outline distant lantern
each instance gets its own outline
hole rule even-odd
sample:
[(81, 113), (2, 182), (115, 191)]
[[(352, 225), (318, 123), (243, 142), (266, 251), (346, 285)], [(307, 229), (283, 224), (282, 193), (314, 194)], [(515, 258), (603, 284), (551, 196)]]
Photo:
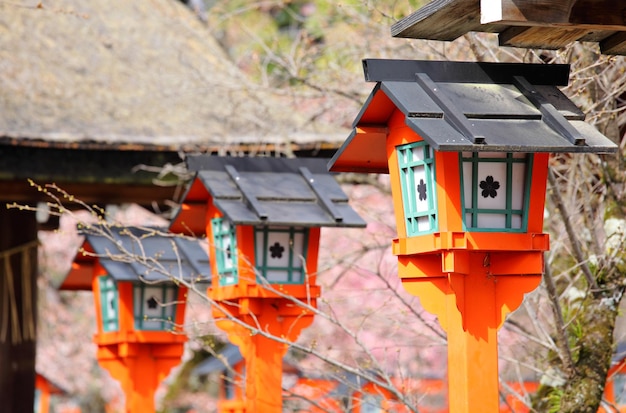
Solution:
[(539, 284), (544, 267), (543, 253), (549, 248), (548, 235), (542, 232), (549, 152), (614, 152), (617, 146), (584, 121), (584, 114), (555, 87), (568, 84), (568, 65), (536, 65), (459, 62), (364, 60), (366, 80), (378, 82), (354, 123), (354, 131), (329, 163), (330, 171), (389, 173), (395, 212), (398, 237), (393, 243), (393, 253), (398, 256), (398, 273), (407, 291), (420, 297), (422, 305), (437, 316), (448, 335), (448, 357), (451, 412), (496, 412), (498, 408), (497, 332), (506, 314), (519, 306), (524, 295)]
[(47, 413), (51, 411), (50, 408), (53, 396), (58, 395), (67, 395), (67, 391), (40, 373), (36, 373), (34, 408), (34, 413)]
[(156, 388), (174, 366), (180, 362), (186, 337), (183, 330), (187, 291), (186, 285), (210, 281), (210, 268), (206, 252), (196, 239), (168, 236), (163, 228), (111, 227), (96, 225), (80, 227), (80, 233), (85, 236), (85, 241), (61, 287), (66, 290), (93, 290), (96, 309), (97, 331), (94, 340), (98, 346), (98, 362), (120, 382), (127, 398), (126, 411), (154, 411), (154, 393)]
[[(260, 328), (270, 335), (294, 342), (302, 329), (310, 325), (320, 292), (316, 280), (320, 233), (320, 227), (362, 227), (366, 224), (348, 204), (348, 198), (326, 168), (327, 159), (237, 158), (205, 156), (192, 156), (187, 158), (188, 169), (197, 172), (187, 191), (180, 209), (170, 228), (172, 233), (207, 234), (214, 278), (207, 295), (215, 302), (214, 312), (218, 326), (228, 332), (230, 340), (239, 346), (246, 361), (246, 401), (248, 411), (280, 412), (282, 407), (281, 390), (281, 360), (288, 346), (261, 334), (250, 334), (250, 329)], [(297, 305), (298, 300), (306, 305)]]

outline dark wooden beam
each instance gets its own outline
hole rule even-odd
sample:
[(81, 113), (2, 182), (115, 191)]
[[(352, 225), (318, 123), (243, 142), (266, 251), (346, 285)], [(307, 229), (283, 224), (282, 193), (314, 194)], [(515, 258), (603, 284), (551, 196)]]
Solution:
[(493, 23), (528, 26), (529, 25), (561, 24), (570, 22), (570, 16), (572, 8), (576, 0), (480, 0), (480, 20), (482, 24)]
[(626, 30), (626, 17), (624, 13), (626, 9), (626, 3), (610, 0), (480, 0), (480, 18), (481, 24), (502, 24), (514, 26), (569, 26), (591, 30)]
[(0, 317), (0, 399), (2, 412), (11, 413), (31, 412), (34, 404), (35, 378), (36, 331), (37, 317), (37, 225), (34, 212), (30, 211), (9, 210), (0, 207), (0, 303), (2, 303), (2, 317)]
[(603, 54), (626, 54), (625, 47), (620, 32), (626, 32), (626, 2), (611, 0), (432, 0), (415, 12), (394, 24), (391, 30), (393, 36), (398, 37), (446, 41), (452, 41), (470, 32), (500, 33), (500, 45), (526, 48), (557, 49), (568, 45), (575, 41), (588, 42), (599, 42)]
[(619, 32), (611, 36), (600, 42), (601, 53), (605, 54), (614, 55), (626, 55), (626, 32)]
[(495, 32), (499, 31), (496, 25), (480, 25), (480, 9), (478, 5), (478, 0), (433, 0), (410, 15), (392, 25), (391, 34), (395, 37), (451, 41), (471, 31), (482, 31)]

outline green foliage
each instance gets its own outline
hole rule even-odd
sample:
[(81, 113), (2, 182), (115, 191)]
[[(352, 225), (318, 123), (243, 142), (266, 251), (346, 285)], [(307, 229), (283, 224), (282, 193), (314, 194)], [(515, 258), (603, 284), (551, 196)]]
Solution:
[(548, 393), (547, 398), (547, 413), (559, 413), (561, 406), (561, 400), (563, 395), (563, 391), (558, 388), (552, 388), (550, 392)]
[(268, 2), (238, 1), (222, 2), (211, 10), (209, 26), (214, 30), (235, 62), (255, 78), (269, 80), (273, 86), (293, 86), (314, 80), (320, 71), (331, 71), (331, 76), (326, 75), (324, 80), (333, 79), (332, 72), (338, 70), (351, 70), (357, 74), (360, 70), (360, 60), (365, 57), (361, 53), (364, 34), (368, 27), (390, 27), (396, 20), (406, 16), (422, 5), (425, 1), (415, 0), (406, 2), (384, 1), (373, 2), (358, 0), (344, 0), (340, 2), (325, 0), (300, 0)]

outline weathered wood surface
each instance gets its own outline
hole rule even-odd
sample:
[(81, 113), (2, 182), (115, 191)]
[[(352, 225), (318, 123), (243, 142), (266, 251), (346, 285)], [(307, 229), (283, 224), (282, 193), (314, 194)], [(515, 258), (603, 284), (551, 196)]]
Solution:
[(434, 0), (412, 14), (394, 24), (391, 30), (393, 36), (398, 37), (450, 41), (472, 31), (498, 33), (500, 45), (525, 48), (558, 49), (576, 41), (598, 42), (603, 54), (626, 54), (626, 3), (611, 0)]

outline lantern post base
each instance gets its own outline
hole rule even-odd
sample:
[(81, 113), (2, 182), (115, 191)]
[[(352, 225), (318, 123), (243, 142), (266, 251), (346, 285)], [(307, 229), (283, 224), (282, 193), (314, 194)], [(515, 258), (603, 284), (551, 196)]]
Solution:
[[(302, 330), (310, 325), (313, 320), (313, 313), (298, 307), (294, 307), (291, 300), (279, 299), (256, 299), (245, 305), (225, 305), (214, 308), (214, 315), (218, 327), (227, 333), (230, 341), (238, 346), (245, 361), (246, 374), (245, 381), (245, 412), (282, 413), (282, 390), (283, 358), (288, 349), (288, 343), (296, 340)], [(255, 309), (254, 313), (242, 312), (242, 308)]]
[(122, 343), (113, 345), (99, 346), (98, 351), (98, 361), (101, 367), (107, 370), (113, 378), (119, 381), (126, 397), (125, 413), (155, 413), (155, 392), (162, 380), (166, 378), (172, 368), (179, 364), (183, 351), (184, 344), (180, 343), (168, 344), (145, 344)]
[[(467, 256), (468, 274), (452, 273), (418, 277), (403, 277), (403, 286), (411, 294), (419, 297), (424, 308), (438, 317), (440, 324), (448, 336), (448, 355), (449, 411), (453, 413), (472, 413), (476, 412), (495, 413), (499, 412), (499, 389), (497, 332), (503, 323), (505, 315), (519, 307), (525, 294), (535, 289), (541, 281), (541, 274), (521, 275), (496, 275), (491, 272), (494, 255), (487, 253), (472, 253)], [(400, 272), (407, 268), (400, 265)]]

